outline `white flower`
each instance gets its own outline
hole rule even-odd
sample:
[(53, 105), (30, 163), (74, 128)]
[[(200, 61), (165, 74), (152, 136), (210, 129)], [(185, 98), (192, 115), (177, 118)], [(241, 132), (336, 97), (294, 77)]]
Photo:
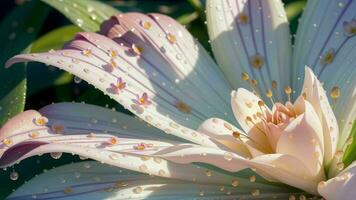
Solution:
[[(281, 2), (277, 0), (209, 0), (207, 4), (208, 28), (213, 50), (220, 69), (187, 30), (172, 19), (164, 15), (131, 13), (114, 16), (102, 25), (100, 33), (81, 33), (62, 50), (46, 53), (19, 55), (8, 61), (7, 66), (24, 61), (38, 61), (59, 67), (94, 85), (139, 117), (141, 121), (127, 115), (110, 110), (85, 104), (65, 103), (49, 105), (38, 112), (31, 110), (22, 113), (7, 122), (0, 130), (0, 166), (9, 166), (31, 156), (47, 153), (58, 159), (63, 151), (100, 161), (105, 164), (149, 174), (156, 177), (116, 169), (93, 162), (79, 163), (57, 168), (35, 178), (12, 194), (8, 199), (27, 199), (34, 195), (39, 199), (57, 198), (82, 199), (87, 198), (128, 199), (190, 199), (194, 198), (221, 199), (272, 199), (302, 199), (314, 194), (329, 199), (352, 199), (356, 194), (355, 163), (345, 169), (342, 160), (343, 150), (347, 147), (352, 125), (356, 115), (355, 62), (355, 34), (351, 34), (356, 6), (356, 1), (350, 0), (341, 4), (334, 0), (309, 1), (300, 25), (292, 55), (288, 23)], [(46, 123), (39, 125), (35, 119), (46, 118)], [(331, 92), (330, 103), (324, 89)], [(304, 71), (304, 86), (301, 78)]]

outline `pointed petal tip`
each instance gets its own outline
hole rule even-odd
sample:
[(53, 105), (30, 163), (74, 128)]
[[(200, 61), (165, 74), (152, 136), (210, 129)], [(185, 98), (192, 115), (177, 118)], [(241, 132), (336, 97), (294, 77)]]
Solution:
[(35, 125), (33, 121), (33, 119), (40, 117), (41, 117), (41, 114), (38, 112), (34, 110), (27, 110), (17, 115), (10, 119), (1, 127), (0, 132), (0, 140), (2, 140), (7, 137), (15, 133), (16, 133), (28, 130), (34, 127)]

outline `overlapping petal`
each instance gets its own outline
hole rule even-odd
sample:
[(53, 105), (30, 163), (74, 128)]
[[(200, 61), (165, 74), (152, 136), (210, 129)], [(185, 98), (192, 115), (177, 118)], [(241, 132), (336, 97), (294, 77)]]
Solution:
[(265, 186), (254, 187), (252, 183), (246, 185), (242, 184), (237, 187), (231, 185), (199, 184), (192, 182), (177, 181), (153, 177), (121, 169), (115, 168), (95, 162), (83, 162), (64, 166), (50, 170), (29, 181), (14, 192), (8, 199), (12, 200), (29, 199), (33, 198), (40, 199), (51, 199), (55, 198), (66, 199), (158, 199), (210, 199), (214, 198), (219, 199), (235, 199), (240, 198), (247, 199), (262, 198), (285, 199), (291, 195), (303, 195), (299, 192), (274, 186), (263, 185)]
[(324, 149), (324, 162), (327, 166), (333, 157), (334, 156), (339, 138), (339, 131), (338, 124), (325, 92), (319, 81), (309, 67), (305, 67), (305, 75), (303, 88), (302, 93), (307, 101), (311, 103), (317, 114), (321, 123), (323, 131)]
[[(158, 15), (123, 14), (113, 17), (109, 22), (111, 26), (103, 25), (102, 31), (107, 34), (110, 38), (94, 33), (82, 33), (74, 40), (67, 45), (67, 49), (55, 52), (17, 56), (8, 62), (8, 66), (16, 62), (29, 61), (38, 61), (53, 65), (70, 72), (94, 85), (149, 123), (165, 131), (196, 143), (211, 146), (217, 146), (208, 137), (195, 133), (191, 134), (192, 130), (183, 128), (181, 125), (191, 128), (196, 129), (202, 121), (211, 116), (220, 116), (226, 118), (232, 118), (231, 112), (228, 108), (220, 105), (228, 105), (228, 100), (224, 99), (230, 91), (217, 67), (209, 56), (183, 27), (173, 20), (167, 17)], [(186, 49), (193, 51), (187, 54)]]
[[(51, 153), (55, 158), (63, 152), (70, 153), (97, 160), (110, 165), (159, 176), (187, 180), (195, 179), (199, 182), (201, 178), (208, 182), (212, 182), (216, 183), (229, 181), (228, 176), (218, 173), (214, 180), (205, 175), (205, 170), (191, 165), (182, 165), (173, 163), (161, 158), (149, 156), (164, 148), (174, 146), (175, 143), (164, 140), (159, 141), (140, 139), (135, 139), (124, 137), (120, 137), (120, 133), (113, 131), (109, 131), (110, 126), (105, 129), (100, 125), (112, 123), (112, 121), (101, 121), (102, 119), (98, 118), (98, 124), (84, 125), (85, 121), (81, 121), (81, 118), (76, 119), (72, 116), (72, 123), (68, 124), (56, 124), (57, 118), (48, 118), (56, 122), (50, 126), (43, 125), (44, 116), (35, 111), (29, 110), (18, 115), (7, 122), (0, 130), (1, 135), (0, 152), (0, 166), (3, 167), (9, 166), (31, 156), (40, 155), (46, 153)], [(186, 172), (195, 173), (193, 176)], [(98, 113), (104, 110), (97, 109)], [(109, 110), (108, 116), (112, 115)], [(90, 127), (89, 131), (85, 127)]]
[(351, 200), (355, 199), (356, 191), (355, 192), (356, 180), (356, 161), (349, 166), (349, 167), (345, 169), (341, 172), (335, 177), (328, 180), (324, 182), (321, 182), (318, 186), (318, 190), (319, 194), (323, 196), (326, 199), (334, 200), (335, 199)]
[[(356, 99), (356, 81), (355, 77), (356, 73), (354, 69), (356, 62), (355, 56), (356, 52), (355, 43), (356, 45), (356, 38), (350, 28), (355, 17), (356, 2), (352, 0), (344, 0), (340, 1), (328, 0), (318, 0), (314, 1), (308, 1), (305, 11), (301, 20), (297, 34), (294, 57), (293, 62), (294, 88), (299, 88), (303, 84), (297, 80), (303, 73), (303, 69), (305, 65), (310, 66), (316, 75), (323, 84), (324, 89), (330, 94), (333, 88), (340, 90), (340, 97), (337, 93), (334, 100), (330, 95), (329, 100), (333, 103), (333, 107), (340, 130), (340, 139), (338, 143), (338, 148), (342, 148), (349, 135), (352, 124), (356, 116), (356, 104), (354, 103)], [(327, 152), (325, 155), (329, 157)]]
[[(273, 90), (276, 99), (280, 101), (287, 100), (283, 92), (283, 88), (289, 85), (291, 47), (288, 23), (281, 0), (259, 0), (253, 1), (235, 0), (221, 1), (209, 0), (206, 4), (208, 28), (214, 54), (217, 61), (231, 84), (236, 88), (240, 87), (247, 88), (251, 87), (263, 96), (268, 89)], [(246, 77), (239, 78), (243, 72), (249, 74), (249, 80), (245, 81)], [(252, 80), (256, 80), (257, 86)]]

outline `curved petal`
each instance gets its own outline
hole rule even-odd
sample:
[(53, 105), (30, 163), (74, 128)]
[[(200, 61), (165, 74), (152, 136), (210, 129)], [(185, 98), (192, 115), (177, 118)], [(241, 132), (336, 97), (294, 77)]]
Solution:
[(355, 29), (354, 21), (356, 17), (355, 11), (356, 7), (356, 2), (352, 0), (335, 1), (333, 0), (317, 0), (308, 2), (299, 26), (296, 41), (293, 64), (294, 87), (297, 88), (303, 84), (296, 79), (302, 76), (305, 65), (310, 66), (318, 78), (323, 84), (324, 89), (329, 93), (336, 87), (339, 89), (341, 95), (336, 99), (329, 97), (330, 102), (336, 100), (333, 105), (334, 112), (340, 128), (340, 139), (338, 143), (338, 148), (342, 148), (349, 135), (353, 121), (356, 117), (356, 86), (355, 71), (356, 61), (355, 57), (356, 51), (355, 45), (356, 41), (355, 34), (351, 34), (352, 30), (351, 26)]
[(324, 148), (324, 162), (327, 166), (329, 164), (335, 153), (339, 136), (339, 130), (338, 126), (337, 121), (329, 103), (326, 95), (324, 90), (319, 81), (314, 74), (310, 68), (306, 67), (305, 70), (305, 75), (303, 88), (302, 93), (307, 101), (311, 103), (317, 114), (323, 128)]
[[(214, 54), (220, 66), (230, 82), (235, 88), (251, 86), (250, 80), (257, 80), (257, 86), (252, 86), (257, 93), (263, 94), (269, 89), (275, 93), (275, 99), (282, 102), (287, 99), (285, 95), (279, 91), (290, 84), (290, 77), (285, 75), (289, 73), (291, 50), (289, 28), (287, 19), (281, 0), (258, 0), (254, 1), (250, 0), (234, 0), (222, 1), (208, 0), (207, 5), (207, 16), (208, 28)], [(238, 78), (242, 73), (247, 73), (251, 79), (245, 81), (246, 77)], [(265, 101), (268, 98), (264, 97)]]
[(316, 195), (316, 187), (318, 182), (323, 179), (320, 176), (313, 174), (307, 166), (297, 158), (291, 155), (275, 154), (267, 154), (260, 156), (258, 156), (250, 160), (233, 153), (206, 147), (200, 147), (189, 145), (177, 145), (162, 150), (155, 153), (155, 155), (162, 157), (173, 162), (182, 163), (201, 162), (211, 164), (228, 171), (234, 172), (249, 168), (254, 169), (257, 173), (266, 178), (272, 180), (276, 180), (312, 193)]
[[(107, 164), (119, 167), (151, 174), (158, 176), (186, 180), (191, 180), (204, 181), (216, 183), (229, 181), (229, 176), (217, 172), (215, 179), (210, 179), (203, 168), (198, 168), (192, 165), (186, 165), (176, 164), (160, 158), (149, 156), (166, 147), (172, 147), (174, 143), (162, 140), (158, 141), (140, 139), (124, 138), (118, 136), (116, 131), (110, 134), (104, 132), (93, 132), (83, 129), (76, 130), (72, 128), (83, 125), (80, 121), (75, 125), (75, 121), (68, 125), (53, 124), (50, 128), (43, 123), (46, 118), (35, 111), (26, 111), (9, 120), (0, 130), (1, 135), (0, 150), (0, 166), (3, 167), (9, 166), (31, 156), (40, 155), (46, 153), (51, 153), (54, 158), (59, 157), (62, 152), (75, 154), (100, 161)], [(105, 121), (90, 126), (94, 130), (100, 131), (100, 124), (111, 123)], [(194, 176), (186, 172), (190, 171)]]
[(300, 115), (289, 124), (284, 130), (278, 142), (276, 152), (281, 154), (285, 154), (293, 156), (299, 159), (310, 171), (314, 176), (320, 176), (322, 180), (324, 178), (323, 161), (323, 130), (318, 116), (312, 106), (308, 101), (304, 101), (304, 113)]
[(356, 191), (355, 189), (356, 185), (356, 161), (349, 166), (349, 167), (345, 169), (339, 174), (335, 177), (328, 180), (324, 182), (320, 182), (318, 186), (318, 190), (319, 194), (323, 196), (325, 199), (329, 199), (331, 200), (336, 199), (351, 200), (355, 199)]
[(35, 198), (38, 199), (125, 199), (207, 199), (215, 198), (222, 199), (235, 199), (240, 198), (247, 199), (262, 198), (285, 199), (290, 195), (296, 195), (301, 194), (287, 189), (270, 187), (266, 185), (263, 187), (253, 188), (243, 185), (236, 188), (230, 185), (199, 184), (192, 182), (186, 182), (156, 178), (149, 176), (115, 168), (95, 162), (86, 162), (67, 165), (50, 170), (34, 178), (11, 194), (7, 200), (15, 200)]
[(237, 138), (232, 135), (237, 134), (239, 135), (242, 134), (242, 131), (238, 129), (233, 125), (221, 119), (215, 118), (211, 118), (202, 123), (198, 129), (198, 132), (200, 132), (207, 135), (212, 138), (213, 138), (226, 146), (231, 150), (235, 152), (243, 157), (250, 157), (250, 155), (249, 151), (245, 145), (244, 141), (238, 136), (238, 138)]
[[(157, 15), (131, 14), (118, 15), (107, 22), (114, 23), (109, 30), (104, 23), (103, 33), (107, 32), (110, 38), (94, 33), (79, 33), (77, 38), (68, 44), (65, 50), (54, 52), (26, 55), (19, 55), (8, 61), (7, 66), (17, 62), (30, 61), (37, 61), (56, 66), (78, 76), (92, 84), (116, 100), (128, 109), (149, 123), (165, 131), (196, 143), (211, 146), (217, 146), (210, 138), (199, 134), (186, 134), (182, 132), (195, 132), (181, 126), (196, 129), (202, 121), (211, 116), (219, 116), (232, 119), (232, 115), (225, 97), (230, 92), (230, 88), (223, 78), (213, 61), (185, 29), (168, 17)], [(146, 25), (141, 24), (146, 22), (150, 24), (148, 30)], [(164, 30), (169, 31), (168, 35)], [(117, 35), (113, 36), (112, 31)]]
[(163, 141), (169, 140), (180, 141), (181, 139), (165, 133), (161, 130), (156, 128), (145, 122), (132, 116), (121, 113), (111, 109), (108, 109), (93, 105), (81, 103), (57, 103), (48, 105), (40, 109), (39, 112), (48, 119), (47, 126), (63, 125), (67, 134), (90, 133), (90, 132), (103, 133), (115, 135), (122, 137), (155, 140), (159, 138)]
[(247, 119), (250, 118), (252, 119), (254, 124), (258, 124), (262, 120), (256, 115), (259, 113), (263, 115), (267, 112), (271, 112), (267, 106), (261, 106), (259, 102), (261, 101), (261, 99), (251, 92), (243, 88), (239, 88), (238, 90), (232, 92), (231, 95), (231, 106), (234, 113), (235, 117), (245, 132), (249, 132), (253, 125), (250, 120)]

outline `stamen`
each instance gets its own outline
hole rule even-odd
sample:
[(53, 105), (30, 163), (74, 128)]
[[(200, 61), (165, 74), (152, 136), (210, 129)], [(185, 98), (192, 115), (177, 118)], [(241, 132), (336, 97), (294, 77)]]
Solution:
[(276, 94), (276, 98), (278, 102), (279, 100), (279, 92), (277, 90), (277, 81), (273, 80), (272, 81), (271, 85), (273, 90), (274, 90)]
[(291, 96), (292, 90), (290, 86), (286, 86), (284, 90), (288, 97), (288, 101), (290, 102), (291, 100)]
[(266, 92), (266, 95), (270, 100), (273, 106), (274, 103), (273, 98), (273, 94), (271, 90), (269, 88)]
[(339, 87), (335, 86), (331, 89), (330, 95), (333, 100), (332, 107), (334, 109), (336, 105), (337, 100), (340, 96), (340, 91)]

